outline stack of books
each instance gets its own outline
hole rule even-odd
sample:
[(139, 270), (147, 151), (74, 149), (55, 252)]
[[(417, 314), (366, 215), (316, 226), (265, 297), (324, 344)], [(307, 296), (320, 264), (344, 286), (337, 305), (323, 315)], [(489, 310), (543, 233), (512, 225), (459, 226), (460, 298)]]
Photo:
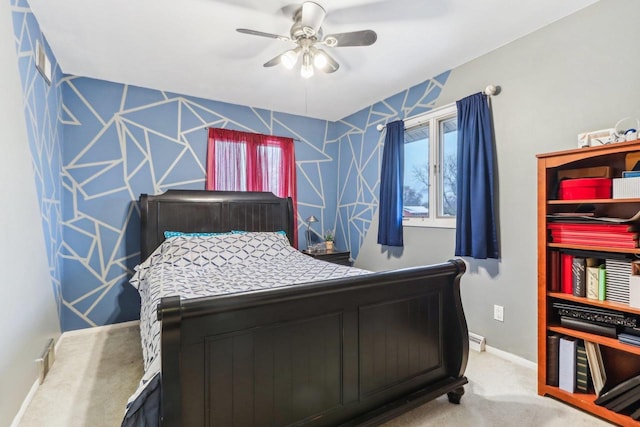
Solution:
[(638, 321), (634, 316), (630, 316), (619, 312), (600, 308), (562, 302), (555, 302), (551, 305), (556, 309), (559, 316), (561, 326), (572, 329), (609, 337), (614, 338), (618, 338), (618, 330), (625, 328), (632, 330), (637, 327)]
[(598, 405), (603, 406), (610, 410), (620, 413), (627, 413), (632, 418), (636, 420), (640, 420), (640, 375), (630, 378), (615, 386), (609, 390), (599, 395), (595, 402)]
[(638, 248), (638, 229), (636, 225), (620, 224), (586, 223), (550, 222), (547, 227), (551, 234), (551, 241), (555, 243), (599, 247), (624, 248)]
[(572, 393), (588, 393), (593, 390), (599, 396), (604, 388), (607, 380), (606, 374), (599, 345), (595, 343), (557, 334), (548, 335), (547, 363), (547, 385), (556, 386), (565, 391)]
[(623, 343), (636, 346), (640, 346), (640, 328), (636, 327), (624, 327), (618, 335), (618, 340)]

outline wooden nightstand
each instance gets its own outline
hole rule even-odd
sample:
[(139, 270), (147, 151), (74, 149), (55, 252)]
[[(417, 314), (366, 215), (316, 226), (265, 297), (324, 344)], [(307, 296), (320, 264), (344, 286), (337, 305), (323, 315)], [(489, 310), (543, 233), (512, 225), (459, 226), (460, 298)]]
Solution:
[(311, 253), (306, 250), (302, 250), (302, 253), (317, 259), (338, 264), (347, 266), (351, 266), (352, 264), (350, 257), (350, 251), (344, 251), (333, 249), (335, 250), (324, 250), (317, 252)]

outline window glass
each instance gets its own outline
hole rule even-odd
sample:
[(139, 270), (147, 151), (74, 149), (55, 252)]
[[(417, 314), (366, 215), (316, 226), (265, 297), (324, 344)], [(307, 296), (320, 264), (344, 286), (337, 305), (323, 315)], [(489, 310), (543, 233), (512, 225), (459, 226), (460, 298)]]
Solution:
[(411, 130), (405, 133), (404, 181), (403, 196), (403, 217), (429, 217), (429, 126), (425, 125)]
[(441, 145), (442, 149), (441, 165), (440, 169), (440, 181), (442, 184), (442, 191), (440, 191), (440, 202), (439, 217), (455, 217), (456, 213), (457, 175), (457, 120), (455, 117), (440, 121), (440, 134), (442, 141)]
[(457, 121), (455, 104), (404, 121), (405, 123), (404, 167), (403, 210), (403, 226), (413, 226), (455, 228), (457, 181)]

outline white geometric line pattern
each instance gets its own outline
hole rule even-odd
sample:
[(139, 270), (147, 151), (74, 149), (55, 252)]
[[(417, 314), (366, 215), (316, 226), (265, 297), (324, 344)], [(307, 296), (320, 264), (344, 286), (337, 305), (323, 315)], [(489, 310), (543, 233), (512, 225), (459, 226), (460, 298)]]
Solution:
[(431, 110), (435, 105), (438, 97), (450, 73), (448, 71), (433, 78), (390, 97), (337, 122), (341, 134), (337, 136), (340, 146), (338, 170), (338, 191), (336, 236), (351, 250), (353, 259), (357, 257), (378, 207), (380, 180), (380, 169), (384, 139), (384, 132), (377, 132), (376, 125), (410, 117)]
[[(59, 119), (62, 98), (60, 85), (61, 73), (58, 65), (26, 1), (22, 0), (11, 0), (11, 7), (13, 18), (14, 35), (22, 88), (28, 137), (39, 204), (44, 237), (52, 286), (59, 314), (61, 311), (62, 261), (59, 255), (59, 250), (62, 243), (62, 231), (61, 176), (62, 124)], [(39, 40), (51, 62), (53, 72), (51, 87), (47, 84), (35, 67), (36, 40)]]
[[(298, 179), (298, 221), (300, 230), (306, 229), (302, 219), (312, 214), (324, 220), (334, 221), (336, 208), (334, 195), (325, 193), (321, 177), (335, 174), (337, 160), (324, 139), (328, 131), (329, 122), (131, 86), (78, 77), (62, 78), (65, 141), (63, 170), (64, 206), (64, 244), (62, 248), (64, 271), (62, 325), (65, 330), (128, 320), (138, 317), (139, 300), (135, 290), (126, 283), (139, 259), (139, 211), (135, 202), (141, 193), (160, 193), (172, 188), (204, 189), (207, 134), (205, 127), (219, 127), (295, 138)], [(304, 233), (300, 233), (300, 247), (306, 247)]]

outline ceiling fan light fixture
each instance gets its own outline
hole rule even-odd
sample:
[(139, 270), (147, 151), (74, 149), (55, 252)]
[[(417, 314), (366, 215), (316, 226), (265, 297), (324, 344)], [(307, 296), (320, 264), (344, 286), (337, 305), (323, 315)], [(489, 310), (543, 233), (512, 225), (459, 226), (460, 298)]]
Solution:
[(283, 66), (289, 70), (293, 69), (298, 60), (299, 54), (299, 49), (293, 49), (288, 51), (283, 54), (282, 55), (280, 59)]
[[(327, 12), (322, 6), (314, 1), (304, 1), (299, 7), (294, 5), (293, 22), (289, 32), (290, 37), (286, 37), (275, 34), (255, 30), (240, 28), (236, 30), (241, 33), (295, 43), (296, 47), (285, 51), (264, 63), (263, 67), (273, 67), (279, 64), (290, 70), (296, 68), (300, 62), (300, 75), (306, 79), (312, 77), (317, 70), (327, 74), (335, 73), (341, 66), (330, 52), (331, 48), (338, 47), (361, 46), (369, 46), (375, 43), (378, 35), (372, 30), (351, 31), (326, 35), (322, 27)], [(317, 49), (321, 46), (326, 49)], [(292, 10), (290, 6), (286, 9)]]
[(328, 59), (326, 55), (323, 51), (317, 50), (314, 54), (313, 61), (314, 59), (314, 66), (319, 69), (323, 70), (327, 67), (328, 63)]
[(306, 79), (311, 78), (314, 74), (314, 70), (312, 62), (311, 54), (309, 52), (305, 52), (303, 55), (302, 65), (301, 70), (301, 76)]

